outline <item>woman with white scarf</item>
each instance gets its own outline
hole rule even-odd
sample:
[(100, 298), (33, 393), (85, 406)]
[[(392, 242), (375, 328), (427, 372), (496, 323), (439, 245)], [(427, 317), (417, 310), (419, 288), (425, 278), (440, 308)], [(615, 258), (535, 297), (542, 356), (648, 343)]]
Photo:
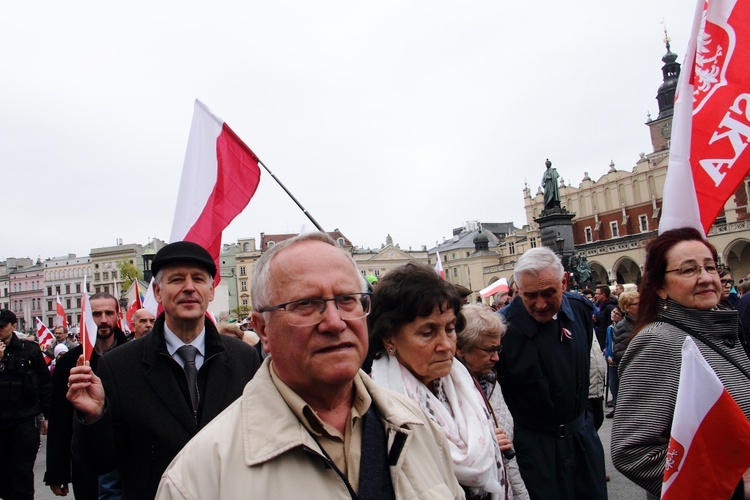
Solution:
[(455, 360), (457, 332), (463, 328), (464, 320), (461, 313), (462, 299), (452, 284), (443, 280), (428, 266), (410, 263), (392, 270), (380, 281), (373, 294), (371, 312), (368, 318), (372, 364), (372, 378), (381, 385), (412, 398), (443, 431), (449, 443), (455, 474), (468, 499), (506, 499), (507, 481), (501, 453), (490, 412), (466, 367)]

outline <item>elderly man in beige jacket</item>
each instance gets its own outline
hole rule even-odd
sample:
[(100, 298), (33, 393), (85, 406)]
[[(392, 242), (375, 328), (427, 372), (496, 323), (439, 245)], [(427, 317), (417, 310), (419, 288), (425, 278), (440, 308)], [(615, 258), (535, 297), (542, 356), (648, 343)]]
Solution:
[(269, 356), (238, 400), (217, 417), (178, 454), (161, 479), (157, 499), (249, 498), (464, 498), (453, 473), (450, 455), (443, 432), (412, 401), (375, 385), (361, 369), (368, 346), (366, 318), (371, 306), (364, 280), (351, 257), (324, 233), (306, 233), (276, 245), (263, 254), (253, 270), (253, 326)]

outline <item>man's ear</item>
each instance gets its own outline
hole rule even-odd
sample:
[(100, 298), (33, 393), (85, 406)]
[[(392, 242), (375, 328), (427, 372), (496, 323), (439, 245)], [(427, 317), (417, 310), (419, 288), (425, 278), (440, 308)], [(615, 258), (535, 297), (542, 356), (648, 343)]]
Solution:
[(269, 342), (269, 336), (266, 327), (266, 323), (262, 313), (253, 311), (250, 316), (250, 325), (258, 336), (262, 344), (263, 348), (267, 353), (271, 353), (271, 346)]
[(155, 300), (160, 304), (162, 303), (161, 295), (161, 291), (159, 286), (157, 282), (155, 280), (153, 283), (153, 291)]

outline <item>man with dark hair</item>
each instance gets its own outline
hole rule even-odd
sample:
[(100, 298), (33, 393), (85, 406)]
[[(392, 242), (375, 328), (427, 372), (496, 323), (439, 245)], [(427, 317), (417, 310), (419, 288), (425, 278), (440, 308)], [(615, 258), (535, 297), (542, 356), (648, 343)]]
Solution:
[[(33, 342), (19, 339), (14, 332), (17, 322), (16, 314), (9, 310), (3, 308), (0, 312), (0, 499), (34, 499), (34, 482), (33, 469), (40, 442), (39, 431), (36, 425), (36, 416), (41, 413), (47, 417), (49, 411), (50, 385), (50, 376), (39, 346)], [(41, 432), (46, 434), (47, 420), (43, 421)]]
[[(45, 484), (49, 485), (54, 494), (60, 496), (67, 495), (71, 481), (76, 499), (99, 499), (98, 476), (91, 469), (81, 462), (80, 457), (71, 450), (77, 446), (73, 442), (73, 407), (66, 398), (68, 378), (71, 370), (84, 350), (82, 346), (76, 345), (57, 361), (52, 381), (52, 400), (47, 447)], [(128, 342), (124, 333), (116, 324), (121, 316), (119, 301), (109, 293), (99, 292), (90, 296), (90, 302), (92, 315), (97, 326), (97, 338), (90, 360), (91, 369), (96, 372), (100, 357), (104, 354)]]
[(606, 346), (606, 329), (612, 324), (611, 313), (614, 308), (618, 305), (617, 299), (611, 295), (611, 291), (608, 285), (598, 285), (596, 288), (595, 298), (597, 302), (598, 311), (596, 325), (597, 340), (599, 341), (600, 346)]
[(75, 429), (83, 459), (100, 474), (118, 468), (120, 472), (123, 498), (154, 498), (160, 477), (173, 458), (194, 435), (241, 395), (246, 384), (260, 366), (257, 352), (249, 345), (230, 335), (220, 335), (213, 323), (206, 320), (206, 312), (214, 294), (213, 279), (218, 271), (211, 255), (200, 245), (184, 241), (168, 244), (155, 255), (151, 268), (155, 278), (153, 289), (155, 298), (164, 307), (150, 334), (128, 343), (100, 359), (96, 375), (80, 358), (77, 366), (71, 370), (67, 398), (77, 410)]

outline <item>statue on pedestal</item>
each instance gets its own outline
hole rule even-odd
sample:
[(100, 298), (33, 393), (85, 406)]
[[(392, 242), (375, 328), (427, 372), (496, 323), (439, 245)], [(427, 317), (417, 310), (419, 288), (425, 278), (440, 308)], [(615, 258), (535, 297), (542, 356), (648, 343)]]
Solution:
[(554, 167), (552, 169), (552, 163), (548, 158), (545, 163), (546, 169), (542, 179), (542, 185), (544, 189), (544, 209), (548, 210), (560, 207), (560, 198), (558, 181), (559, 175)]

